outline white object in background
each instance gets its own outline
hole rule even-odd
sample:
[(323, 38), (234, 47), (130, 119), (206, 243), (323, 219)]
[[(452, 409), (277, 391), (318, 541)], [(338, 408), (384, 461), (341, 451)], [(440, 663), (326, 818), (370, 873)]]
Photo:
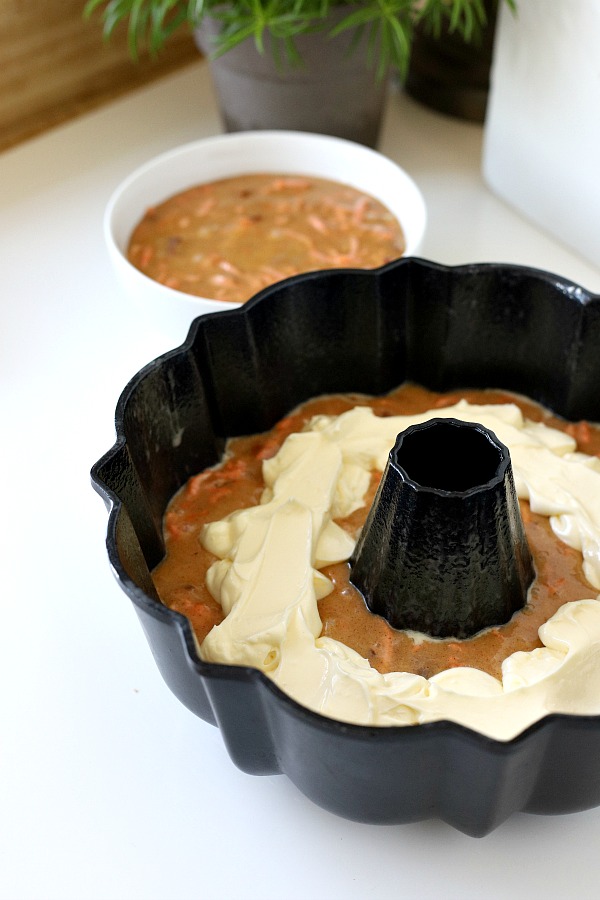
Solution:
[(600, 1), (589, 0), (519, 0), (515, 15), (503, 3), (498, 20), (491, 77), (491, 87), (484, 132), (483, 175), (490, 188), (537, 224), (599, 266), (600, 258)]

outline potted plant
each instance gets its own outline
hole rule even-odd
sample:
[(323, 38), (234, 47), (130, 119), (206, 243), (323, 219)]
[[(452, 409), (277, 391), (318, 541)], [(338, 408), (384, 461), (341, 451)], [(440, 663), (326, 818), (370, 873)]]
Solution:
[(88, 0), (84, 10), (88, 16), (101, 9), (104, 36), (108, 38), (120, 22), (127, 21), (131, 55), (135, 59), (142, 45), (157, 54), (173, 32), (181, 27), (192, 27), (198, 46), (209, 59), (225, 128), (230, 131), (258, 128), (286, 128), (334, 134), (374, 146), (377, 141), (388, 74), (394, 69), (403, 80), (407, 74), (414, 31), (425, 28), (435, 36), (444, 30), (467, 41), (477, 40), (487, 20), (485, 0)]

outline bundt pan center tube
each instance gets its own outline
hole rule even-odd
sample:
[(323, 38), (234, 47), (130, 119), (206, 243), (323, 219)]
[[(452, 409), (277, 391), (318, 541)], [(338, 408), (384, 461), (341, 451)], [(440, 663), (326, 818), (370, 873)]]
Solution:
[(404, 823), (437, 816), (468, 835), (484, 836), (514, 812), (567, 813), (600, 805), (600, 715), (547, 715), (510, 740), (496, 740), (448, 720), (403, 727), (372, 727), (348, 724), (317, 714), (291, 699), (257, 668), (202, 662), (188, 620), (159, 603), (150, 573), (165, 554), (161, 520), (169, 500), (191, 475), (218, 462), (228, 437), (263, 432), (301, 402), (317, 395), (347, 392), (381, 395), (408, 380), (437, 391), (493, 387), (527, 395), (565, 419), (600, 421), (600, 298), (557, 276), (524, 267), (488, 263), (450, 268), (408, 257), (373, 271), (342, 270), (297, 276), (264, 291), (239, 309), (202, 316), (194, 321), (185, 344), (147, 365), (125, 388), (116, 407), (116, 443), (92, 468), (92, 482), (109, 507), (107, 550), (114, 574), (136, 609), (162, 676), (182, 703), (203, 719), (219, 726), (232, 760), (244, 771), (257, 774), (283, 772), (314, 802), (346, 818), (372, 823)]
[(350, 576), (371, 610), (387, 619), (392, 626), (438, 637), (468, 638), (484, 628), (505, 624), (527, 601), (527, 593), (535, 574), (523, 527), (507, 448), (485, 427), (455, 419), (432, 419), (425, 424), (413, 426), (398, 436), (357, 546)]

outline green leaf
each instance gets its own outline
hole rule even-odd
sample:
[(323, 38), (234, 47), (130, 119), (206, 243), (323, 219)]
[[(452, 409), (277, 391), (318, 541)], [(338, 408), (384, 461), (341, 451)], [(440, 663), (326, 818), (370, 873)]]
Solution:
[[(284, 59), (290, 64), (297, 65), (301, 62), (294, 40), (299, 35), (326, 29), (333, 37), (345, 31), (352, 30), (351, 51), (355, 51), (361, 35), (367, 34), (366, 50), (369, 63), (375, 65), (379, 78), (392, 65), (404, 77), (408, 67), (415, 26), (419, 25), (435, 36), (441, 36), (445, 28), (460, 35), (467, 41), (477, 41), (486, 22), (485, 0), (85, 0), (84, 15), (88, 18), (99, 11), (105, 39), (110, 38), (119, 23), (127, 21), (129, 49), (133, 58), (137, 59), (141, 48), (147, 45), (152, 53), (157, 53), (174, 32), (185, 25), (197, 27), (208, 14), (222, 23), (222, 29), (215, 43), (214, 56), (220, 56), (246, 39), (252, 39), (260, 52), (265, 52), (265, 35), (270, 34), (273, 51), (281, 64)], [(328, 17), (331, 12), (341, 8), (347, 13), (334, 28), (329, 28)], [(506, 3), (515, 13), (517, 5), (516, 0), (498, 0)]]

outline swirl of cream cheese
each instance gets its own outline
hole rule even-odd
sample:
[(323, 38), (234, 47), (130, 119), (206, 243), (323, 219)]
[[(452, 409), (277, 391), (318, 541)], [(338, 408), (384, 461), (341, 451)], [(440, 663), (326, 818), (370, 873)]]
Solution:
[(202, 542), (218, 559), (207, 572), (207, 585), (227, 617), (210, 631), (200, 646), (201, 657), (208, 661), (254, 666), (269, 675), (288, 695), (312, 710), (335, 719), (365, 725), (411, 725), (443, 719), (458, 722), (496, 739), (508, 740), (550, 712), (600, 714), (600, 597), (566, 603), (538, 630), (543, 648), (511, 654), (503, 663), (501, 680), (468, 666), (449, 669), (428, 679), (406, 672), (379, 673), (360, 654), (335, 639), (320, 637), (322, 626), (316, 602), (332, 589), (329, 580), (318, 570), (326, 564), (349, 559), (355, 541), (333, 521), (363, 506), (372, 470), (382, 471), (399, 432), (434, 417), (452, 417), (486, 426), (509, 448), (518, 496), (530, 501), (532, 511), (548, 516), (555, 535), (582, 553), (585, 576), (593, 587), (600, 590), (600, 459), (577, 452), (574, 440), (564, 432), (525, 419), (516, 404), (476, 405), (461, 401), (453, 406), (412, 416), (377, 417), (369, 407), (357, 407), (337, 417), (316, 416), (302, 432), (289, 435), (276, 455), (262, 464), (265, 488), (260, 504), (203, 527)]

